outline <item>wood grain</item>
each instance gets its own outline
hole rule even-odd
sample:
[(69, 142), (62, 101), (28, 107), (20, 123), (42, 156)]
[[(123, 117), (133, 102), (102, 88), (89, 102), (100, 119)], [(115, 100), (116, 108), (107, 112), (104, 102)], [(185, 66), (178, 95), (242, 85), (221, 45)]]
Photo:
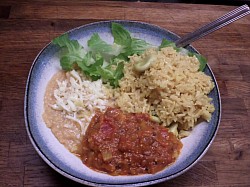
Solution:
[[(62, 176), (52, 169), (39, 157), (28, 138), (25, 127), (23, 109), (25, 86), (30, 67), (34, 59), (41, 49), (55, 37), (70, 29), (89, 23), (102, 20), (123, 19), (142, 21), (160, 26), (176, 33), (181, 36), (235, 8), (231, 6), (213, 5), (171, 4), (163, 3), (108, 1), (60, 0), (0, 0), (0, 60), (0, 123), (1, 127), (0, 142), (0, 187), (11, 186), (19, 187), (23, 186), (27, 187), (42, 186), (46, 187), (57, 186), (83, 186)], [(194, 43), (193, 45), (206, 57), (217, 79), (222, 99), (222, 116), (220, 128), (212, 145), (203, 158), (192, 168), (187, 172), (172, 180), (154, 186), (208, 186), (249, 186), (250, 180), (250, 101), (250, 15)]]

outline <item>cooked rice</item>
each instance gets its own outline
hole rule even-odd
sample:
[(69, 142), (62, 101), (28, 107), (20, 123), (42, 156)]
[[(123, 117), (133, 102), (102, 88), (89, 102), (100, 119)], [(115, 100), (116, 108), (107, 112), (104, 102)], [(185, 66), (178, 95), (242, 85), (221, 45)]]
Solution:
[[(191, 130), (197, 122), (197, 120), (201, 118), (207, 121), (211, 120), (211, 114), (214, 110), (214, 105), (210, 102), (213, 100), (207, 96), (214, 87), (211, 77), (198, 70), (200, 64), (196, 57), (191, 57), (178, 53), (171, 46), (160, 50), (150, 49), (140, 56), (135, 55), (130, 58), (130, 63), (125, 64), (124, 73), (124, 77), (119, 81), (120, 88), (115, 89), (114, 92), (115, 104), (124, 111), (140, 113), (138, 112), (148, 113), (153, 116), (158, 116), (164, 126), (169, 126), (173, 124), (178, 124), (178, 130)], [(140, 74), (133, 70), (134, 64), (138, 62), (147, 55), (156, 55), (156, 59), (149, 69)]]

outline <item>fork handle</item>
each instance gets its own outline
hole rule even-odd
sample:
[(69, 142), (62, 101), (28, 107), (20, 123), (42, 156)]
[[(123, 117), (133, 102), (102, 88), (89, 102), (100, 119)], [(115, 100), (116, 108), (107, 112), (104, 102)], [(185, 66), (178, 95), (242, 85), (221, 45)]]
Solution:
[(210, 23), (205, 25), (191, 33), (188, 34), (183, 37), (182, 37), (175, 42), (176, 46), (179, 47), (184, 47), (188, 45), (194, 41), (199, 39), (231, 23), (249, 14), (250, 12), (248, 5), (243, 5), (231, 11)]

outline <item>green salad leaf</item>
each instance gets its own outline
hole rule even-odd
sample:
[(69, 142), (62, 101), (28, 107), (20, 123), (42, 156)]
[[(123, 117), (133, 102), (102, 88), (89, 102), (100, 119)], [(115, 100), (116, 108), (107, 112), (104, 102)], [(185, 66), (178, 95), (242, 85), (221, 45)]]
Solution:
[(79, 69), (93, 80), (102, 79), (103, 83), (108, 83), (114, 87), (119, 86), (118, 82), (123, 76), (124, 63), (129, 61), (129, 56), (135, 54), (141, 54), (148, 48), (152, 46), (146, 42), (146, 41), (132, 37), (129, 31), (127, 30), (121, 25), (117, 23), (111, 23), (111, 33), (113, 34), (114, 40), (114, 44), (108, 44), (106, 41), (102, 40), (98, 33), (94, 33), (91, 37), (87, 42), (88, 50), (86, 50), (81, 46), (77, 40), (71, 40), (67, 34), (62, 35), (56, 38), (52, 42), (53, 44), (57, 45), (61, 48), (61, 52), (60, 63), (63, 70), (69, 71), (73, 69)]
[(118, 55), (123, 51), (123, 47), (115, 43), (112, 45), (109, 44), (104, 41), (100, 38), (99, 34), (95, 33), (94, 33), (90, 39), (88, 41), (88, 46), (90, 50), (96, 53), (97, 52), (101, 53), (103, 55), (117, 56)]
[(161, 46), (160, 44), (159, 49), (167, 47), (170, 47), (177, 48), (174, 42), (168, 40), (164, 38), (163, 40), (162, 38)]
[(104, 68), (100, 66), (98, 68), (98, 72), (101, 76), (104, 83), (108, 83), (112, 86), (114, 87), (118, 87), (119, 85), (119, 80), (123, 77), (123, 73), (124, 63), (123, 64), (122, 62), (118, 64), (115, 68), (111, 66)]
[(60, 62), (62, 69), (68, 71), (74, 69), (74, 66), (76, 62), (82, 61), (83, 58), (86, 54), (86, 52), (83, 47), (79, 44), (77, 40), (70, 40), (68, 35), (67, 33), (55, 38), (52, 42), (52, 43), (58, 45), (62, 50), (63, 48), (62, 52)]
[(194, 54), (199, 61), (200, 63), (199, 71), (204, 71), (205, 68), (207, 63), (207, 59), (203, 56), (200, 54), (194, 53)]
[(132, 38), (131, 49), (130, 48), (131, 55), (134, 54), (141, 54), (147, 49), (154, 46), (152, 46), (152, 45), (143, 40), (135, 38)]
[(128, 31), (121, 25), (117, 23), (114, 23), (114, 21), (111, 25), (111, 31), (114, 38), (114, 43), (115, 43), (122, 46), (127, 47), (129, 47), (131, 45), (132, 41), (131, 35), (130, 35), (129, 31)]
[(140, 54), (144, 52), (147, 49), (153, 46), (144, 40), (136, 38), (133, 38), (127, 30), (121, 25), (117, 23), (112, 23), (111, 28), (112, 33), (114, 38), (114, 43), (115, 43), (123, 47), (124, 50), (123, 51), (120, 56), (126, 56), (127, 61), (128, 59), (127, 57), (134, 54)]

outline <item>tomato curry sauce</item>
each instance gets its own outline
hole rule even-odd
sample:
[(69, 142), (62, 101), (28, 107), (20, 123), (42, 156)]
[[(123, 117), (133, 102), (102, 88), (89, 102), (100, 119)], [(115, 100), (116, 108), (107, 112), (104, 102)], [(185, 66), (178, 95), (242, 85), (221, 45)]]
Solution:
[(116, 108), (108, 108), (104, 113), (98, 112), (93, 117), (84, 137), (83, 138), (83, 152), (81, 157), (84, 164), (93, 169), (99, 171), (112, 175), (129, 175), (148, 174), (152, 174), (162, 170), (176, 160), (182, 147), (181, 141), (172, 133), (167, 131), (168, 129), (151, 120), (149, 114), (133, 113), (125, 113)]

